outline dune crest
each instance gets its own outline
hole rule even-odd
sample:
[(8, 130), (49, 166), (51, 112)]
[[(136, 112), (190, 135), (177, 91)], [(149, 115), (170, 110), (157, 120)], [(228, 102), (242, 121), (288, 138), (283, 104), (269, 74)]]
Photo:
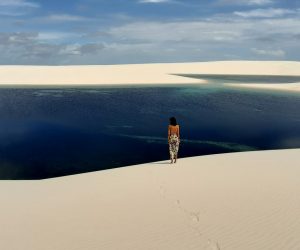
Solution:
[(214, 62), (169, 63), (138, 64), (116, 65), (89, 65), (67, 66), (0, 66), (0, 85), (12, 84), (27, 85), (85, 85), (128, 84), (172, 84), (207, 83), (206, 80), (180, 76), (177, 74), (235, 74), (278, 75), (300, 76), (300, 62), (286, 61), (217, 61)]

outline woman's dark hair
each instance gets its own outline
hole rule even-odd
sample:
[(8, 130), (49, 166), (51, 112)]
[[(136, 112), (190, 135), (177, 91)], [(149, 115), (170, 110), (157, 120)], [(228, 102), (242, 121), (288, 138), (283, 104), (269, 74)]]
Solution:
[(168, 120), (170, 120), (170, 125), (176, 126), (177, 124), (176, 118), (174, 117), (172, 117)]

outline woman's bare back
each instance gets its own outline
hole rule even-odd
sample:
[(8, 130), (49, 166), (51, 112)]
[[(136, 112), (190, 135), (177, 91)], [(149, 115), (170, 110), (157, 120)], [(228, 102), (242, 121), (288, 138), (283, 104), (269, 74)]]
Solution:
[(174, 125), (169, 125), (169, 135), (174, 134), (176, 134), (179, 138), (179, 125), (173, 126)]

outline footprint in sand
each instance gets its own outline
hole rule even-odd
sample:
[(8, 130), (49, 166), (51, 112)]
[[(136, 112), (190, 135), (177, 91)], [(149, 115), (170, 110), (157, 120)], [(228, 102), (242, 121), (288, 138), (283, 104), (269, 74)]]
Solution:
[(160, 193), (164, 198), (165, 196), (166, 192), (164, 187), (161, 185), (160, 186)]
[(209, 239), (208, 242), (209, 249), (214, 250), (221, 250), (220, 246), (219, 246), (218, 242), (215, 242)]
[(194, 212), (190, 212), (190, 217), (192, 222), (197, 223), (199, 223), (200, 219), (199, 214), (201, 213), (197, 212), (198, 213)]

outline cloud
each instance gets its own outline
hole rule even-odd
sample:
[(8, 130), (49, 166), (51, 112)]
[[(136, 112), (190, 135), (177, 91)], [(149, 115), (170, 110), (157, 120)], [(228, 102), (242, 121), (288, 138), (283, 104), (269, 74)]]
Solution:
[(1, 56), (0, 63), (3, 64), (58, 64), (62, 62), (67, 58), (71, 61), (74, 56), (81, 57), (92, 54), (93, 55), (97, 55), (100, 51), (104, 49), (104, 45), (101, 43), (68, 44), (60, 43), (51, 43), (46, 40), (40, 40), (40, 38), (44, 36), (35, 32), (30, 33), (28, 32), (22, 32), (18, 33), (0, 33), (0, 50)]
[(172, 2), (172, 0), (139, 0), (138, 3), (165, 3)]
[(102, 44), (97, 44), (90, 43), (86, 44), (82, 44), (84, 45), (76, 44), (72, 44), (64, 46), (62, 46), (58, 52), (61, 55), (76, 55), (99, 54), (97, 53), (101, 51), (106, 47)]
[(268, 18), (279, 17), (284, 16), (289, 14), (293, 14), (298, 13), (295, 11), (290, 9), (286, 9), (278, 8), (277, 9), (273, 8), (269, 8), (267, 9), (256, 9), (248, 11), (235, 11), (234, 14), (241, 17), (246, 18)]
[[(105, 32), (110, 35), (112, 41), (117, 42), (120, 48), (127, 50), (139, 47), (139, 51), (161, 51), (161, 58), (168, 51), (173, 51), (175, 55), (189, 56), (192, 59), (191, 52), (202, 54), (202, 58), (212, 58), (225, 59), (232, 55), (236, 58), (247, 58), (254, 59), (253, 54), (260, 56), (260, 60), (288, 55), (286, 51), (299, 51), (299, 38), (300, 22), (299, 18), (284, 17), (273, 19), (242, 19), (233, 15), (192, 21), (149, 22), (151, 21), (134, 22), (110, 28)], [(249, 52), (249, 48), (256, 48), (256, 46), (268, 46), (268, 50), (254, 49)], [(293, 56), (300, 58), (300, 53), (294, 53)], [(121, 46), (126, 43), (128, 46)], [(285, 49), (278, 49), (279, 46)], [(151, 50), (148, 45), (151, 44)]]
[(3, 47), (12, 45), (13, 46), (17, 45), (31, 42), (36, 36), (37, 38), (37, 33), (33, 32), (29, 32), (27, 33), (0, 33), (0, 46), (2, 46)]
[(265, 55), (269, 56), (280, 57), (284, 57), (286, 55), (285, 51), (280, 49), (274, 50), (266, 50), (254, 48), (252, 48), (251, 51), (258, 55), (262, 55), (265, 56)]
[(86, 43), (88, 44), (84, 44), (80, 46), (80, 54), (92, 54), (96, 53), (96, 54), (100, 51), (101, 51), (105, 48), (104, 44), (100, 43), (102, 44), (96, 43)]
[(35, 39), (38, 41), (47, 42), (51, 41), (56, 42), (60, 42), (77, 39), (81, 37), (81, 35), (80, 33), (64, 32), (54, 32), (48, 31), (46, 32), (39, 32), (36, 37)]
[(0, 0), (0, 6), (3, 7), (9, 6), (14, 7), (25, 7), (38, 8), (39, 6), (39, 4), (32, 2), (31, 2), (24, 0)]
[(81, 16), (66, 14), (53, 14), (48, 16), (47, 16), (43, 18), (44, 21), (55, 22), (74, 22), (85, 21), (89, 20), (88, 18)]
[(239, 5), (258, 6), (269, 5), (274, 3), (274, 0), (218, 0), (217, 3), (219, 5)]
[(188, 21), (186, 22), (140, 22), (130, 23), (122, 26), (114, 27), (107, 31), (112, 36), (121, 41), (128, 42), (128, 41), (135, 42), (133, 41), (146, 42), (185, 42), (214, 41), (231, 42), (242, 37), (238, 28), (241, 24), (212, 22), (208, 21)]
[(33, 10), (37, 9), (41, 6), (38, 3), (24, 0), (0, 0), (0, 15), (13, 16), (17, 16), (24, 15), (32, 11)]
[(300, 33), (300, 20), (297, 15), (287, 15), (271, 18), (245, 18), (232, 13), (226, 15), (218, 15), (205, 18), (189, 20), (181, 19), (166, 21), (152, 21), (131, 19), (121, 22), (115, 22), (103, 27), (94, 22), (91, 29), (73, 27), (73, 31), (61, 28), (56, 31), (48, 31), (20, 33), (14, 32), (0, 33), (0, 64), (106, 64), (129, 63), (164, 62), (222, 60), (238, 59), (243, 60), (279, 60), (283, 58), (291, 60), (300, 60), (300, 47), (299, 43)]

